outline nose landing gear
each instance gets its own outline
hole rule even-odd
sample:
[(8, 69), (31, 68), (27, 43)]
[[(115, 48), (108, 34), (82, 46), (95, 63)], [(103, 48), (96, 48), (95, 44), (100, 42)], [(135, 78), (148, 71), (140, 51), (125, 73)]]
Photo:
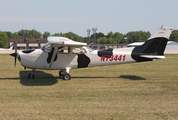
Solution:
[(34, 73), (35, 69), (33, 69), (31, 73), (28, 75), (28, 79), (35, 79), (35, 77)]
[(35, 79), (35, 75), (32, 73), (31, 72), (28, 76), (28, 79)]

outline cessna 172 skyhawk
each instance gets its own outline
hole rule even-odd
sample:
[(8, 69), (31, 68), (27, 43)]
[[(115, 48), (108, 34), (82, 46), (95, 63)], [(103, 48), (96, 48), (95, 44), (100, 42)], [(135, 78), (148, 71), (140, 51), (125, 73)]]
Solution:
[[(81, 68), (97, 66), (112, 65), (116, 64), (131, 63), (147, 61), (152, 61), (152, 60), (165, 58), (164, 55), (164, 51), (168, 40), (172, 31), (172, 28), (162, 26), (142, 45), (141, 46), (126, 48), (115, 49), (101, 50), (103, 51), (96, 50), (86, 47), (87, 45), (86, 43), (78, 42), (76, 42), (67, 38), (63, 37), (59, 37), (51, 36), (47, 38), (47, 43), (40, 48), (42, 49), (36, 49), (24, 50), (17, 53), (17, 46), (15, 43), (15, 53), (11, 54), (11, 55), (15, 57), (15, 65), (16, 63), (16, 57), (24, 68), (28, 68), (33, 70), (28, 76), (29, 79), (34, 79), (35, 77), (34, 73), (35, 69), (58, 70), (60, 70), (59, 75), (63, 77), (63, 80), (70, 80), (72, 76), (68, 73), (70, 69)], [(79, 53), (74, 52), (78, 49), (72, 49), (75, 47), (79, 48), (80, 46), (81, 50)], [(64, 49), (64, 48), (68, 47), (68, 50)]]

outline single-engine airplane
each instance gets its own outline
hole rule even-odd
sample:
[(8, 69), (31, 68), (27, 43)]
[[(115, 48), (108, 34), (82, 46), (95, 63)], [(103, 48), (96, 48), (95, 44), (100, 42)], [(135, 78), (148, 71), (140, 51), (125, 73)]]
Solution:
[[(69, 74), (69, 70), (72, 69), (89, 67), (98, 66), (111, 65), (118, 64), (131, 63), (148, 61), (152, 61), (156, 59), (160, 59), (165, 58), (164, 55), (164, 51), (173, 28), (161, 26), (143, 45), (135, 47), (123, 48), (116, 49), (100, 50), (94, 50), (90, 48), (88, 48), (86, 43), (78, 42), (76, 42), (67, 38), (63, 37), (61, 37), (51, 36), (47, 38), (47, 43), (40, 48), (42, 49), (36, 49), (24, 50), (17, 53), (17, 45), (15, 42), (15, 53), (10, 54), (15, 57), (15, 66), (16, 64), (16, 57), (24, 68), (28, 68), (33, 70), (32, 71), (28, 76), (29, 79), (34, 79), (35, 77), (34, 73), (35, 69), (57, 70), (61, 70), (59, 72), (59, 76), (63, 76), (63, 80), (69, 80), (71, 79), (71, 75)], [(76, 51), (80, 49), (72, 49), (74, 48), (81, 48), (79, 53)]]
[(0, 48), (0, 50), (13, 50), (14, 47), (13, 44), (7, 49), (3, 48)]

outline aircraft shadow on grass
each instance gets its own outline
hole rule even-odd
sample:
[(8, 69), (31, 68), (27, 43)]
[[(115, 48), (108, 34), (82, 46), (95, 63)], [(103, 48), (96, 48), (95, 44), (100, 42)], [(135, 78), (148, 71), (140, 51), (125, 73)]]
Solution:
[(28, 71), (20, 71), (19, 74), (20, 78), (20, 82), (22, 85), (29, 86), (50, 86), (55, 84), (59, 81), (56, 79), (59, 79), (59, 77), (54, 77), (52, 74), (46, 73), (42, 71), (35, 71), (35, 74), (36, 78), (34, 79), (28, 79), (27, 77), (30, 72)]
[(128, 79), (133, 80), (146, 80), (146, 79), (138, 76), (132, 75), (122, 75), (118, 78)]
[[(1, 79), (6, 80), (6, 79), (13, 80), (19, 80), (20, 78), (20, 83), (25, 86), (51, 86), (57, 83), (59, 78), (60, 79), (62, 80), (62, 78), (58, 77), (54, 77), (52, 74), (46, 73), (42, 71), (35, 71), (36, 78), (34, 79), (28, 79), (27, 77), (30, 72), (31, 71), (20, 71), (19, 74), (19, 78), (0, 78), (1, 81)], [(118, 77), (103, 77), (105, 76), (101, 77), (100, 76), (94, 77), (71, 77), (74, 78), (92, 78), (97, 80), (97, 78), (120, 78), (132, 80), (138, 81), (136, 80), (145, 80), (147, 79), (138, 76), (132, 75), (122, 75)]]
[[(35, 71), (36, 78), (34, 79), (28, 79), (27, 77), (30, 72), (28, 71), (21, 71), (19, 72), (20, 78), (20, 82), (22, 85), (29, 86), (50, 86), (55, 84), (59, 81), (56, 79), (61, 79), (62, 81), (62, 78), (60, 77), (56, 77), (51, 74), (41, 71)], [(96, 77), (71, 77), (74, 78), (92, 78), (97, 80), (97, 78), (120, 78), (132, 80), (138, 81), (136, 80), (145, 80), (147, 79), (138, 76), (132, 75), (122, 75), (119, 77), (103, 77), (105, 76), (101, 77), (100, 76)]]
[(119, 77), (99, 77), (101, 76), (93, 77), (71, 77), (74, 78), (97, 78), (95, 79), (100, 78), (120, 78), (132, 80), (146, 80), (146, 79), (138, 76), (132, 75), (122, 75)]

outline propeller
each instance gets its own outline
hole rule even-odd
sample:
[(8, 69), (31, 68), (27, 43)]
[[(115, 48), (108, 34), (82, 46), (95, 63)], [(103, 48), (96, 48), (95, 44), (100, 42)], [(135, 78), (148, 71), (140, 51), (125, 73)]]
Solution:
[(16, 63), (17, 55), (17, 42), (18, 41), (14, 42), (15, 53), (9, 54), (14, 57), (15, 57), (15, 60), (14, 67), (16, 67)]

